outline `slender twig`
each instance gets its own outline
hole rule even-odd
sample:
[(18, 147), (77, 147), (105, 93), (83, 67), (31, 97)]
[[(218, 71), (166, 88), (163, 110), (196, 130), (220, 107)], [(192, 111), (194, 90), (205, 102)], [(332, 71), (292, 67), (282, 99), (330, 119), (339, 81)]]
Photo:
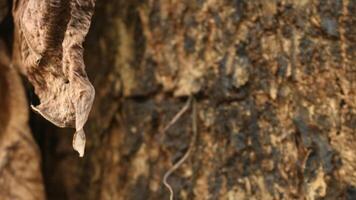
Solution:
[(192, 116), (192, 126), (193, 134), (189, 147), (187, 151), (182, 158), (169, 169), (165, 174), (163, 180), (164, 185), (167, 187), (170, 193), (170, 200), (173, 200), (174, 198), (174, 194), (173, 190), (171, 186), (167, 181), (168, 177), (175, 171), (186, 161), (190, 154), (192, 150), (196, 140), (197, 132), (196, 112), (196, 104), (195, 100), (191, 97), (190, 97), (185, 107), (184, 106), (178, 114), (173, 118), (171, 122), (173, 122), (173, 123), (169, 123), (166, 130), (173, 124), (174, 124), (174, 122), (178, 120), (181, 115), (189, 108), (191, 100), (193, 99), (193, 103), (192, 105), (193, 109)]
[(184, 106), (173, 118), (165, 127), (163, 130), (163, 134), (164, 133), (174, 124), (175, 124), (178, 119), (189, 109), (192, 99), (192, 97), (189, 97), (189, 98)]

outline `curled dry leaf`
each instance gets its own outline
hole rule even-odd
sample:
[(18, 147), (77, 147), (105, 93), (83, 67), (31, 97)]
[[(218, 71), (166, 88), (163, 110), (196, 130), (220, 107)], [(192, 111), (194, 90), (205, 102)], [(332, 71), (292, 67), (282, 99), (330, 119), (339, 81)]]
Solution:
[(89, 113), (94, 99), (95, 91), (86, 74), (83, 58), (83, 49), (82, 44), (90, 26), (91, 19), (94, 9), (94, 0), (14, 0), (13, 11), (15, 26), (14, 64), (18, 66), (27, 76), (40, 100), (40, 104), (31, 108), (37, 112), (54, 124), (60, 127), (73, 127), (77, 130), (73, 138), (73, 148), (78, 152), (80, 156), (84, 156), (85, 138), (83, 127), (88, 118)]

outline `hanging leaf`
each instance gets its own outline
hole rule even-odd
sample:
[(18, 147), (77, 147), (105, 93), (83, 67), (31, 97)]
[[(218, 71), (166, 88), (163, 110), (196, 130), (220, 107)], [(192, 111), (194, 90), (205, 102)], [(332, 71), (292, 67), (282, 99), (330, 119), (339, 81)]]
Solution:
[(26, 74), (29, 80), (33, 85), (36, 93), (40, 100), (40, 104), (36, 106), (31, 106), (33, 110), (40, 114), (49, 121), (60, 127), (72, 127), (76, 129), (73, 140), (73, 148), (78, 152), (80, 156), (84, 156), (85, 140), (85, 134), (83, 128), (86, 122), (94, 100), (95, 91), (87, 76), (83, 59), (83, 49), (82, 44), (88, 31), (94, 9), (94, 0), (50, 0), (46, 1), (34, 0), (23, 1), (19, 0), (14, 2), (13, 14), (16, 28), (15, 35), (17, 43), (15, 46), (14, 58), (15, 60), (14, 64)]

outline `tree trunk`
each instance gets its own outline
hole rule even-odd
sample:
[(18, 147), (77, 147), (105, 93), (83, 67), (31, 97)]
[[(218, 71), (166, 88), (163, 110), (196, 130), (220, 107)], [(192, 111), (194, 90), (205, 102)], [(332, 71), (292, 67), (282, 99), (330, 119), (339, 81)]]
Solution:
[(40, 152), (32, 136), (28, 122), (28, 111), (25, 93), (19, 76), (13, 68), (9, 67), (9, 61), (5, 53), (4, 41), (0, 40), (0, 92), (1, 96), (0, 101), (0, 184), (0, 199), (15, 199), (38, 200), (44, 199), (44, 191), (40, 163)]
[[(86, 126), (87, 139), (86, 154), (84, 158), (79, 158), (72, 148), (72, 130), (55, 127), (37, 114), (31, 113), (31, 128), (42, 154), (42, 170), (47, 199), (95, 200), (100, 199), (169, 199), (170, 193), (163, 183), (164, 176), (173, 190), (174, 199), (272, 199), (356, 199), (356, 193), (356, 27), (356, 0), (269, 0), (183, 0), (179, 1), (155, 0), (109, 1), (97, 1), (91, 27), (84, 46), (84, 52), (87, 73), (96, 90), (95, 102)], [(11, 98), (1, 96), (1, 112), (9, 108), (5, 101), (14, 102)], [(1, 80), (13, 79), (2, 71)], [(39, 156), (34, 153), (32, 163), (38, 163)], [(0, 147), (9, 140), (0, 137)], [(0, 193), (5, 187), (8, 183), (0, 182)], [(4, 132), (4, 125), (0, 121), (0, 132)], [(0, 114), (0, 119), (8, 117)], [(42, 192), (38, 188), (36, 195)], [(31, 144), (31, 149), (37, 148)]]

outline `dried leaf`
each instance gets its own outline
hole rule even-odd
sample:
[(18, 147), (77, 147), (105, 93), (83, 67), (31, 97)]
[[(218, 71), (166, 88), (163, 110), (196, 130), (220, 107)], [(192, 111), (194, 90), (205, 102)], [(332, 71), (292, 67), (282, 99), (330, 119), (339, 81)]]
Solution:
[(73, 148), (79, 152), (80, 156), (84, 155), (85, 137), (83, 129), (84, 125), (87, 120), (95, 95), (95, 90), (89, 81), (85, 71), (85, 67), (83, 59), (83, 49), (82, 44), (89, 28), (91, 19), (94, 9), (94, 0), (69, 0), (65, 1), (61, 0), (19, 0), (14, 2), (13, 12), (16, 29), (16, 42), (14, 55), (20, 68), (25, 72), (29, 80), (33, 85), (41, 103), (37, 106), (32, 106), (32, 109), (57, 126), (62, 127), (75, 127), (76, 129), (73, 140)]

